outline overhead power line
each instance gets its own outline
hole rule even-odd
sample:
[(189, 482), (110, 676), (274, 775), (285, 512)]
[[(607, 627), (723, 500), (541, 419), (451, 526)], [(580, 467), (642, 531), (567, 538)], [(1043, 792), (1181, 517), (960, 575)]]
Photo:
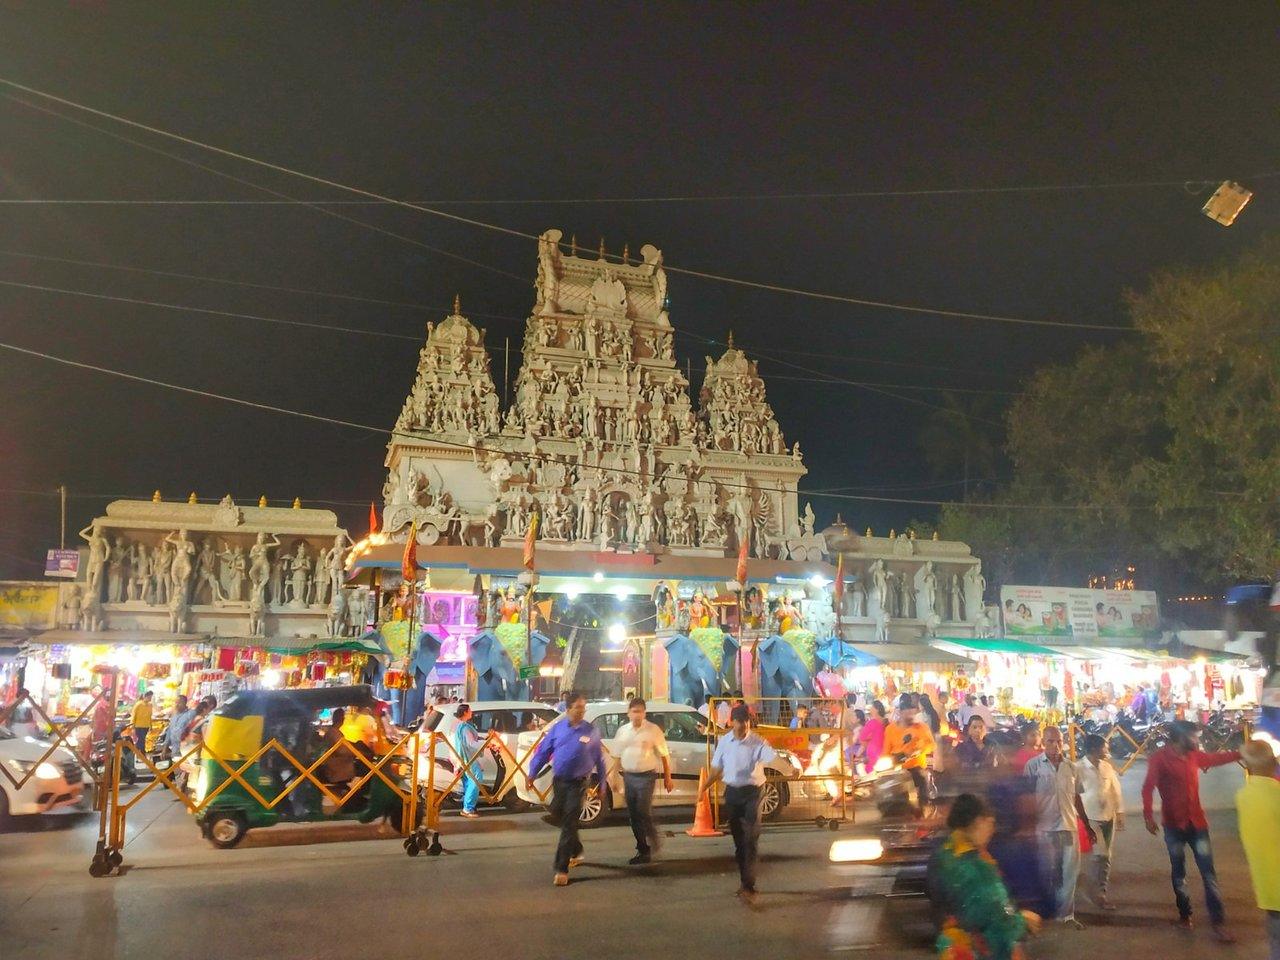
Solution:
[(422, 337), (397, 333), (249, 314), (127, 297), (12, 281), (0, 280), (2, 286), (108, 301), (238, 319), (246, 319), (274, 324), (323, 330), (357, 335), (399, 339), (420, 342)]
[(269, 284), (205, 275), (194, 274), (96, 261), (92, 261), (0, 249), (0, 256), (149, 275), (178, 279), (193, 280), (225, 285), (329, 298), (375, 305), (400, 307), (427, 312), (432, 312), (437, 309), (424, 304), (376, 298), (305, 288)]
[[(315, 414), (160, 380), (71, 359), (9, 343), (0, 342), (0, 349), (78, 369), (84, 370), (202, 398), (217, 400), (260, 411), (273, 413), (383, 436), (398, 436), (421, 441), (420, 436), (337, 418)], [(963, 506), (977, 509), (1087, 511), (1141, 508), (1112, 504), (1006, 504), (970, 503)], [(931, 506), (955, 504), (955, 500), (938, 500), (895, 498), (864, 495), (825, 493), (799, 490), (797, 495), (844, 501), (892, 503)], [(463, 442), (432, 438), (433, 443), (480, 453), (498, 453), (503, 451)], [(642, 471), (619, 467), (602, 467), (601, 473), (639, 477), (643, 477)], [(724, 488), (754, 492), (750, 484), (718, 481)], [(522, 455), (532, 460), (549, 461), (556, 459), (551, 455), (531, 453)]]
[[(1221, 183), (1224, 178), (1219, 176), (1206, 179), (1192, 178), (964, 187), (758, 193), (693, 194), (625, 196), (521, 198), (398, 198), (394, 200), (331, 200), (317, 199), (305, 201), (221, 199), (125, 198), (37, 198), (0, 200), (0, 204), (35, 205), (240, 206), (272, 206), (307, 203), (335, 206), (374, 206), (392, 203), (407, 203), (439, 206), (500, 205), (554, 205), (695, 203), (936, 197), (999, 194), (1063, 193), (1133, 189), (1174, 188), (1201, 190)], [(1235, 178), (1242, 181), (1266, 179), (1280, 175), (1279, 170)]]
[[(34, 96), (201, 149), (280, 173), (300, 178), (319, 185), (352, 193), (383, 204), (411, 210), (507, 236), (537, 242), (538, 235), (442, 210), (431, 206), (399, 200), (368, 190), (293, 169), (286, 166), (214, 145), (83, 104), (1, 77), (0, 84)], [(749, 288), (825, 301), (918, 314), (1023, 325), (1131, 332), (1131, 327), (1113, 325), (1024, 318), (930, 307), (848, 296), (742, 279), (722, 274), (663, 264), (668, 272)], [(17, 98), (9, 98), (19, 103), (27, 102)]]

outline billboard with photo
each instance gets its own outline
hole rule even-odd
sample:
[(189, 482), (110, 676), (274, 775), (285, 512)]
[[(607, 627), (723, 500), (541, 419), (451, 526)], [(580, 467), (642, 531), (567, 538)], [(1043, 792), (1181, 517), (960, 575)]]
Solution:
[(1071, 639), (1079, 642), (1105, 640), (1140, 640), (1160, 632), (1157, 598), (1155, 592), (1035, 586), (1003, 586), (1000, 592), (1001, 614), (1006, 636)]

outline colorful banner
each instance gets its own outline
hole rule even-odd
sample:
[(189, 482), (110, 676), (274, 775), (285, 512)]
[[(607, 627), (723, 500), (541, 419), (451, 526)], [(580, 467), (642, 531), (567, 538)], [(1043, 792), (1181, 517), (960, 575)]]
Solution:
[(1002, 619), (1006, 636), (1021, 636), (1043, 638), (1070, 638), (1080, 642), (1110, 639), (1141, 639), (1158, 634), (1160, 629), (1157, 598), (1154, 592), (1030, 586), (1003, 586), (1000, 594)]
[(0, 585), (0, 626), (32, 630), (53, 629), (56, 625), (58, 594), (58, 585), (35, 582), (8, 582)]
[(45, 571), (45, 577), (54, 577), (75, 579), (78, 573), (80, 555), (78, 550), (56, 549), (49, 549), (47, 553)]

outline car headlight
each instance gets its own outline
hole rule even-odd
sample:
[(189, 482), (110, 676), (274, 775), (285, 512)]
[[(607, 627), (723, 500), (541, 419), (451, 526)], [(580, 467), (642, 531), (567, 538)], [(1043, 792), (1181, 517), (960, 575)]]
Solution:
[(845, 863), (870, 862), (880, 859), (884, 854), (883, 846), (880, 840), (875, 838), (853, 838), (834, 841), (829, 852), (829, 861), (833, 863)]
[(35, 778), (43, 780), (54, 780), (61, 779), (62, 773), (60, 769), (52, 763), (16, 760), (10, 760), (9, 763), (24, 777), (34, 771)]

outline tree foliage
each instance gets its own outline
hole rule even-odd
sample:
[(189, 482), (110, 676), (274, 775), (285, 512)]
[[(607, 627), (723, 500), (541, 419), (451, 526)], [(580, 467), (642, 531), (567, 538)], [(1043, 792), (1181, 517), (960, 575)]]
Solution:
[(1280, 562), (1280, 244), (1273, 241), (1231, 263), (1215, 269), (1166, 271), (1154, 276), (1146, 289), (1127, 296), (1136, 334), (1120, 343), (1086, 349), (1073, 361), (1041, 369), (1007, 413), (1007, 451), (1014, 477), (983, 506), (954, 505), (943, 510), (944, 535), (969, 541), (977, 553), (1005, 566), (1012, 582), (1083, 583), (1086, 575), (1133, 561), (1143, 572), (1143, 581), (1156, 587), (1270, 576)]

